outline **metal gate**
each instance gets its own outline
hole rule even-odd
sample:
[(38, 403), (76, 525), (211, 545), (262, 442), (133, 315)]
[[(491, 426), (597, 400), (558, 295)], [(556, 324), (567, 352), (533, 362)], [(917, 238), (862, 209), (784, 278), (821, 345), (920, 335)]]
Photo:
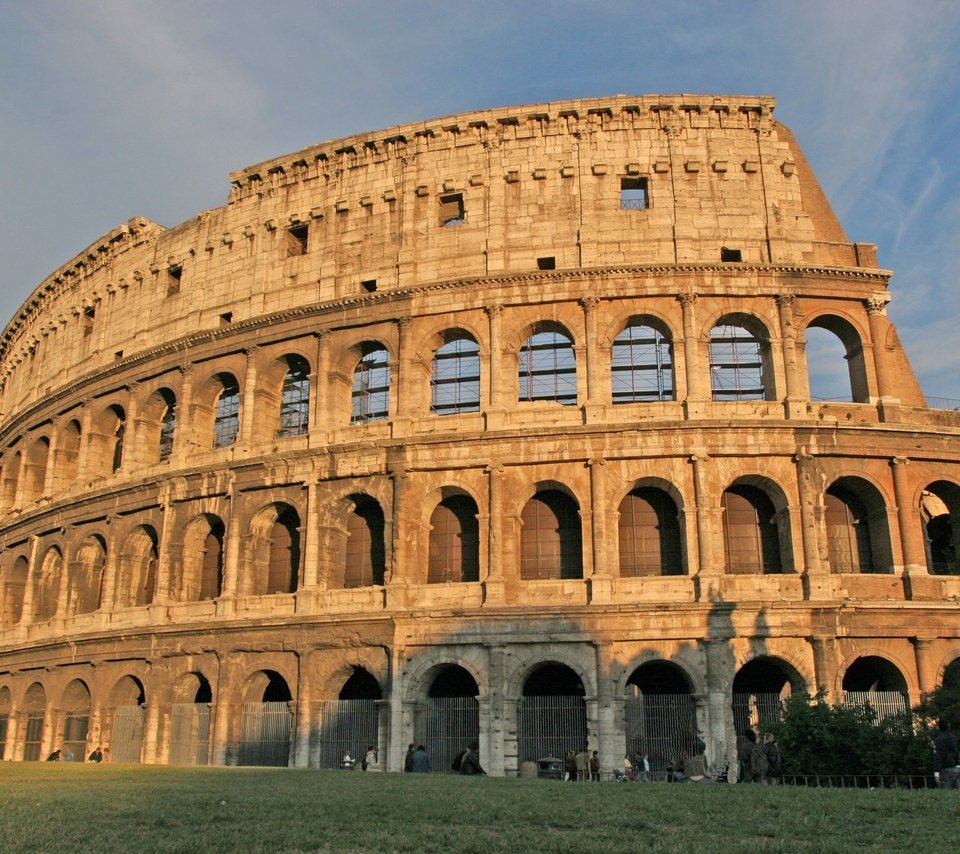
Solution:
[(293, 715), (288, 702), (276, 702), (244, 703), (242, 709), (241, 724), (241, 736), (239, 748), (239, 765), (250, 766), (274, 766), (285, 767), (289, 764), (291, 724)]
[(210, 717), (210, 706), (204, 703), (172, 704), (170, 739), (168, 765), (208, 765), (208, 758)]
[(85, 760), (89, 725), (89, 715), (85, 712), (66, 713), (64, 724), (64, 733), (62, 747), (62, 758), (67, 761), (83, 762)]
[(563, 757), (567, 751), (579, 751), (587, 748), (586, 706), (583, 696), (562, 696), (529, 696), (521, 698), (518, 703), (518, 738), (519, 762), (534, 761), (546, 757)]
[(145, 711), (143, 707), (135, 705), (116, 707), (114, 715), (113, 729), (110, 747), (110, 758), (113, 763), (139, 763), (141, 759)]
[(2, 761), (6, 758), (5, 751), (8, 728), (8, 715), (0, 715), (0, 761)]
[(686, 756), (696, 754), (703, 749), (702, 740), (698, 737), (695, 704), (692, 696), (688, 694), (642, 694), (625, 697), (625, 726), (627, 754), (634, 760), (645, 753), (649, 759), (651, 771), (657, 774), (664, 774), (668, 766), (673, 767)]
[[(368, 748), (372, 745), (379, 747), (379, 705), (382, 701), (372, 699), (329, 700), (320, 706), (318, 726), (319, 768), (339, 768), (345, 753), (349, 752), (351, 757), (358, 763), (362, 761)], [(382, 766), (384, 757), (380, 756)]]
[(41, 757), (41, 747), (44, 719), (42, 714), (29, 714), (26, 720), (25, 744), (24, 751), (24, 761), (39, 761)]
[(463, 751), (468, 743), (479, 739), (479, 718), (478, 703), (476, 697), (454, 697), (450, 698), (431, 698), (417, 704), (414, 729), (415, 743), (424, 745), (431, 759), (432, 772), (449, 773), (455, 757)]
[(783, 717), (783, 698), (780, 693), (734, 693), (733, 698), (734, 725), (739, 746), (744, 731), (749, 728), (760, 734), (766, 733), (769, 729), (770, 724), (779, 723)]
[(884, 718), (907, 711), (907, 702), (903, 694), (893, 691), (846, 691), (844, 695), (844, 704), (849, 706), (858, 705), (864, 706), (868, 705), (875, 711), (877, 722)]

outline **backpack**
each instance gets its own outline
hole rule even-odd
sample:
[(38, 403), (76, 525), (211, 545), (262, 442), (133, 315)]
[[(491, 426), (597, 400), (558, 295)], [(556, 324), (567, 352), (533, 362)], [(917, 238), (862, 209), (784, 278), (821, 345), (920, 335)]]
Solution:
[(767, 774), (769, 767), (769, 763), (762, 749), (759, 745), (754, 745), (750, 757), (750, 774), (756, 777), (761, 777)]
[(451, 769), (454, 772), (459, 773), (461, 769), (462, 762), (465, 751), (461, 751), (460, 753), (456, 755), (452, 762)]

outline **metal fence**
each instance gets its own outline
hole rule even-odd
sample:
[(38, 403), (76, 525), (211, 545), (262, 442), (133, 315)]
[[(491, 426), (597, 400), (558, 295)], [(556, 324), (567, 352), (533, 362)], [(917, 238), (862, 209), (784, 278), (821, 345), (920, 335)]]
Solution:
[(627, 753), (632, 759), (647, 753), (653, 775), (658, 776), (687, 756), (701, 751), (698, 742), (695, 705), (692, 696), (688, 694), (641, 694), (625, 698), (625, 724)]
[(292, 712), (287, 702), (263, 702), (261, 703), (244, 703), (242, 708), (241, 723), (241, 737), (239, 747), (239, 765), (248, 766), (275, 766), (286, 767), (289, 763)]
[(111, 754), (111, 761), (115, 763), (139, 763), (141, 759), (145, 711), (143, 707), (136, 705), (115, 708), (112, 737), (110, 746)]
[(848, 691), (844, 693), (843, 703), (848, 706), (858, 705), (863, 706), (869, 705), (875, 712), (877, 721), (907, 711), (908, 707), (906, 698), (900, 692), (880, 691)]
[(530, 696), (521, 698), (518, 703), (518, 738), (519, 762), (534, 761), (546, 757), (563, 757), (567, 751), (585, 749), (587, 745), (586, 711), (584, 698), (580, 696)]
[(24, 751), (24, 761), (39, 761), (41, 758), (41, 748), (44, 718), (42, 713), (28, 715), (26, 722), (25, 742)]
[(431, 759), (432, 772), (451, 773), (454, 758), (465, 749), (467, 743), (479, 739), (479, 713), (477, 700), (473, 697), (454, 697), (450, 698), (431, 698), (417, 704), (414, 729), (415, 743), (424, 745)]
[(361, 762), (369, 746), (379, 746), (379, 701), (371, 699), (329, 700), (320, 706), (318, 740), (320, 768), (340, 768), (344, 754), (348, 752), (357, 763)]
[(171, 712), (171, 734), (168, 761), (169, 765), (207, 765), (209, 753), (210, 705), (203, 703), (194, 703), (190, 704), (173, 704)]
[(64, 724), (64, 733), (62, 745), (62, 758), (67, 761), (83, 762), (85, 759), (89, 726), (89, 714), (85, 712), (72, 712), (66, 714)]
[(771, 724), (780, 722), (783, 718), (783, 700), (780, 693), (733, 693), (733, 702), (734, 724), (738, 742), (745, 730), (750, 728), (760, 733), (766, 732)]
[(0, 715), (0, 761), (2, 761), (6, 758), (5, 751), (6, 742), (8, 727), (8, 715)]

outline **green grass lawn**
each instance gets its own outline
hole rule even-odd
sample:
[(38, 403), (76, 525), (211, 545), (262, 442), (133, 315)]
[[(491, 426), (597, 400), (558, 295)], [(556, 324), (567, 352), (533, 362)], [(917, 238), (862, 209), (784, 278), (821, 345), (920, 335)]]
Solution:
[(806, 789), (789, 787), (641, 784), (572, 784), (547, 781), (282, 769), (136, 767), (4, 762), (0, 766), (0, 851), (193, 852), (221, 851), (330, 852), (408, 851), (413, 852), (623, 852), (652, 851), (761, 852), (917, 851), (927, 853), (957, 851), (960, 822), (960, 793), (939, 791)]

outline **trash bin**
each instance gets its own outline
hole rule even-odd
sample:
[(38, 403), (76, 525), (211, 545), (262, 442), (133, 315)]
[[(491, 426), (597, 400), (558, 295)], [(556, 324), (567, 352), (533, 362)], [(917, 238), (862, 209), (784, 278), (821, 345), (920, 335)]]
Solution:
[(562, 759), (555, 757), (544, 757), (537, 760), (537, 777), (543, 779), (549, 779), (562, 780), (564, 775), (564, 764)]

